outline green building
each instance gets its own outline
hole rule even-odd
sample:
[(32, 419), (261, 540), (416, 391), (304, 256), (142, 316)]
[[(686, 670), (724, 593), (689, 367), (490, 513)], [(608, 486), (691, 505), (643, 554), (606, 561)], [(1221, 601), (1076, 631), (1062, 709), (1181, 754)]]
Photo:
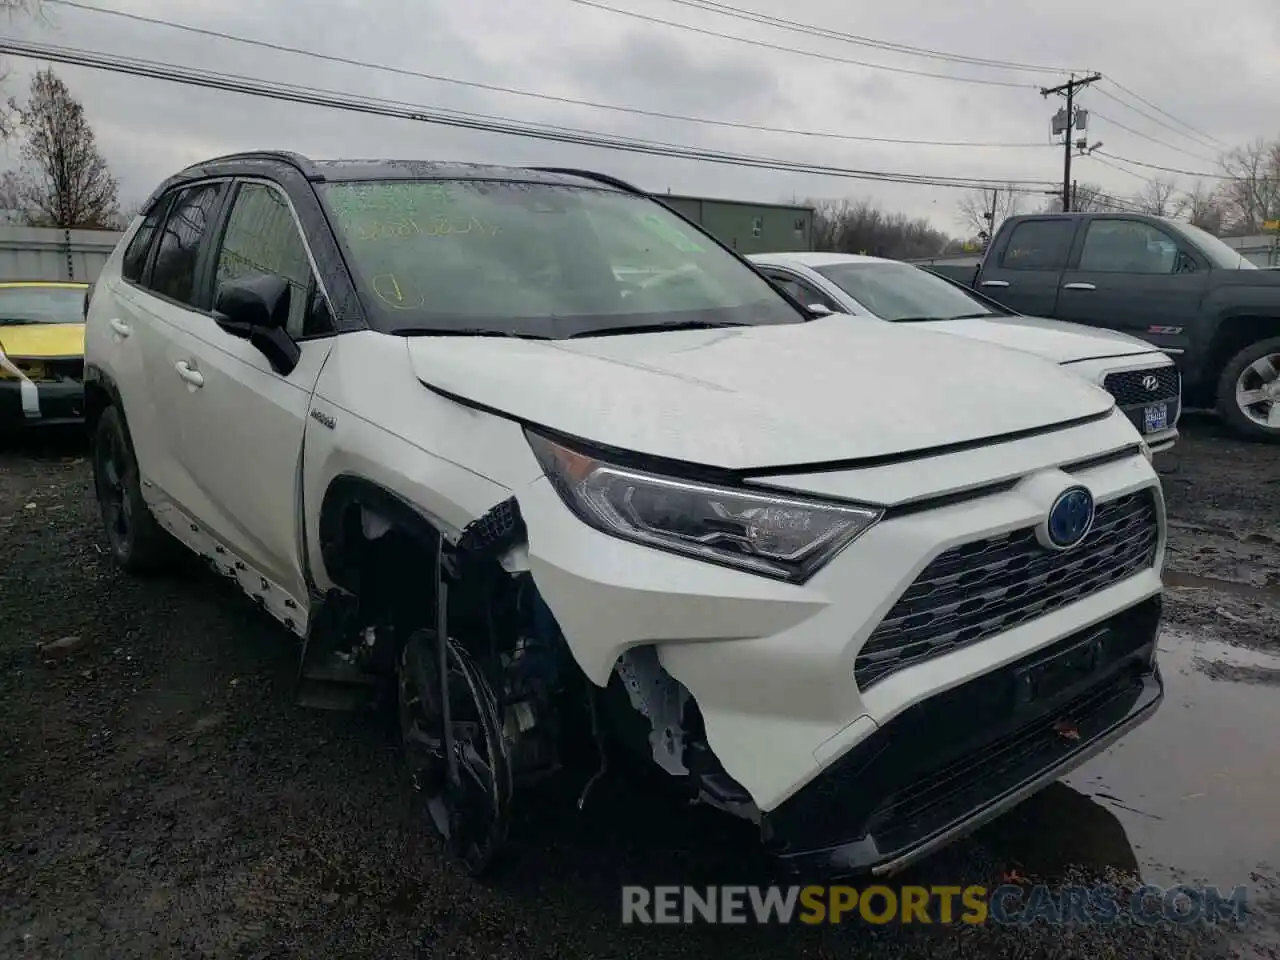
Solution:
[(723, 243), (742, 254), (805, 251), (812, 249), (814, 209), (808, 206), (742, 202), (666, 194), (654, 197), (701, 226)]

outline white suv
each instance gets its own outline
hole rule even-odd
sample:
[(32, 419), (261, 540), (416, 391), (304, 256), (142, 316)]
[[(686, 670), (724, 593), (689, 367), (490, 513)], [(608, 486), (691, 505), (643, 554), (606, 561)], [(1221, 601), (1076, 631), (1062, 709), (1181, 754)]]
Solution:
[(393, 693), (411, 768), (429, 819), (472, 870), (484, 869), (501, 845), (521, 783), (614, 754), (657, 764), (686, 795), (758, 823), (763, 842), (792, 869), (889, 873), (1018, 802), (1148, 718), (1163, 696), (1155, 654), (1166, 525), (1161, 490), (1141, 438), (1107, 393), (1029, 354), (942, 334), (810, 314), (777, 292), (752, 266), (664, 205), (616, 179), (581, 171), (406, 163), (313, 162), (286, 153), (223, 157), (185, 170), (158, 188), (102, 272), (87, 317), (87, 399), (98, 497), (112, 554), (127, 570), (156, 570), (175, 541), (201, 554), (302, 640), (298, 695), (305, 704), (347, 707)]

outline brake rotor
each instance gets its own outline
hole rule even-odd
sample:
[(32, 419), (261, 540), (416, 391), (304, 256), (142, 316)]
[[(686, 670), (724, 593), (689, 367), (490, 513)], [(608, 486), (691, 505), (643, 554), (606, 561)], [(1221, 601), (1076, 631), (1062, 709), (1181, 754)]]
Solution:
[(469, 655), (453, 639), (448, 640), (446, 661), (449, 674), (449, 728), (453, 745), (453, 765), (446, 753), (436, 637), (432, 630), (418, 630), (408, 638), (402, 652), (399, 673), (399, 716), (404, 751), (416, 791), (422, 796), (428, 817), (452, 854), (460, 858), (470, 873), (481, 874), (492, 862), (505, 840), (509, 829), (512, 789), (512, 773), (503, 738), (497, 700), (490, 685)]

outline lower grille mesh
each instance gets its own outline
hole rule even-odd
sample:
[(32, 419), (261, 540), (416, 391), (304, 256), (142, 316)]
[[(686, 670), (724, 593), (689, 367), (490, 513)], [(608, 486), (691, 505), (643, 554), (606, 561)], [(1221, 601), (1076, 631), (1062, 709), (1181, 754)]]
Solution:
[(1097, 505), (1094, 525), (1082, 544), (1065, 552), (1048, 551), (1039, 544), (1033, 527), (955, 547), (936, 558), (900, 597), (863, 646), (855, 662), (855, 680), (862, 690), (905, 668), (980, 641), (1094, 593), (1154, 565), (1158, 535), (1156, 504), (1152, 492), (1148, 489)]

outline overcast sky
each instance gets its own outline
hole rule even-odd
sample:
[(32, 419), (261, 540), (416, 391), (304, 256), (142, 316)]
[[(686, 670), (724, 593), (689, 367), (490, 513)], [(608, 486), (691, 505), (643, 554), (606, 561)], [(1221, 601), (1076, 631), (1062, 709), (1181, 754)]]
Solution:
[[(973, 67), (817, 38), (693, 9), (670, 0), (600, 0), (605, 4), (673, 21), (818, 53), (905, 68), (1026, 84), (1016, 89), (932, 79), (780, 52), (637, 20), (563, 0), (84, 0), (86, 4), (422, 72), (578, 99), (743, 123), (872, 137), (1035, 144), (1029, 147), (981, 148), (851, 142), (694, 124), (561, 104), (279, 53), (59, 5), (45, 5), (44, 23), (0, 19), (0, 31), (24, 39), (151, 59), (326, 89), (750, 154), (855, 168), (990, 178), (1061, 180), (1062, 152), (1049, 145), (1049, 117), (1061, 104), (1035, 90), (1066, 77)], [(857, 35), (977, 57), (1100, 71), (1176, 117), (1228, 145), (1277, 134), (1276, 105), (1280, 90), (1280, 0), (1240, 0), (1218, 5), (1189, 0), (1082, 0), (1060, 5), (1013, 0), (851, 2), (836, 0), (721, 0), (730, 5)], [(284, 103), (55, 64), (85, 108), (127, 203), (142, 199), (167, 173), (209, 156), (245, 148), (288, 148), (319, 158), (391, 156), (587, 166), (625, 177), (650, 190), (766, 201), (866, 196), (960, 234), (955, 208), (962, 191), (745, 169), (528, 140)], [(1103, 90), (1133, 100), (1104, 82), (1080, 98), (1094, 113), (1088, 138), (1121, 157), (1190, 170), (1213, 170), (1213, 151), (1101, 95)], [(1077, 175), (1121, 196), (1144, 188), (1139, 178), (1085, 159), (1076, 162)], [(12, 58), (4, 93), (22, 96), (37, 62)], [(1166, 123), (1173, 122), (1139, 101), (1137, 108)], [(1154, 143), (1101, 117), (1170, 144)]]

